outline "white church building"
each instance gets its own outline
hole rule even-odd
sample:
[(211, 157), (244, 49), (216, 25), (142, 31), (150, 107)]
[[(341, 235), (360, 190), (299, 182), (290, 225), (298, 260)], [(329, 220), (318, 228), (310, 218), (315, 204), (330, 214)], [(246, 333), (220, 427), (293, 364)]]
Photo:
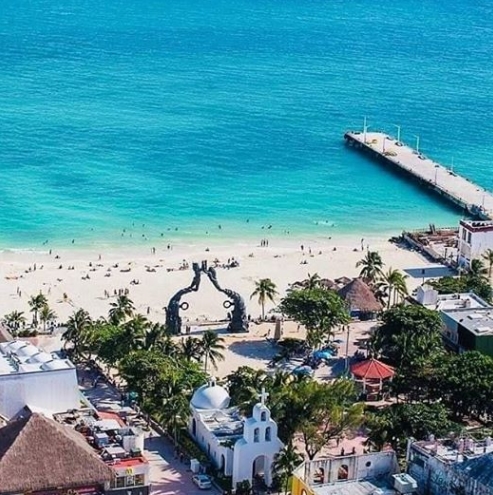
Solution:
[(263, 478), (268, 487), (272, 482), (272, 467), (276, 454), (284, 447), (277, 435), (278, 431), (276, 423), (271, 419), (270, 412), (265, 403), (268, 394), (263, 390), (259, 396), (261, 401), (253, 407), (252, 417), (246, 418), (241, 415), (237, 407), (230, 407), (230, 397), (227, 391), (212, 379), (210, 383), (204, 385), (195, 391), (190, 404), (191, 414), (189, 425), (189, 432), (196, 441), (207, 454), (216, 467), (224, 472), (225, 476), (232, 476), (232, 484), (235, 488), (237, 483), (247, 480), (252, 484), (253, 478), (258, 476)]

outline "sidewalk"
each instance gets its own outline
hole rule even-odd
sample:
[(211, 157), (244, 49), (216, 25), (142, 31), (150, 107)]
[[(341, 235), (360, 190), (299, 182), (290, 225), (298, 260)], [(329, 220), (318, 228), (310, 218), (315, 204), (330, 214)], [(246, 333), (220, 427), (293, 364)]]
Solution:
[[(150, 465), (151, 495), (201, 495), (205, 494), (218, 495), (218, 491), (214, 488), (206, 491), (198, 489), (192, 481), (192, 474), (188, 469), (188, 464), (182, 463), (174, 457), (174, 447), (166, 438), (162, 437), (156, 432), (151, 430), (144, 444), (144, 454)], [(97, 409), (117, 411), (121, 410), (120, 399), (120, 393), (114, 388), (102, 381), (98, 381), (94, 388), (93, 383), (96, 375), (88, 373), (84, 370), (78, 370), (78, 374), (81, 392)]]

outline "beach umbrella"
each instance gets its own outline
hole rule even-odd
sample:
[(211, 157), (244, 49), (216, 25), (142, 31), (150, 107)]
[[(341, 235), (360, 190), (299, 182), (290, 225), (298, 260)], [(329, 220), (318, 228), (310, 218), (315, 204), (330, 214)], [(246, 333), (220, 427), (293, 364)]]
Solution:
[(313, 355), (314, 358), (324, 360), (331, 359), (334, 355), (333, 351), (327, 349), (325, 350), (319, 350), (314, 352)]
[(310, 366), (304, 365), (303, 366), (299, 366), (295, 368), (292, 372), (294, 374), (300, 376), (312, 376), (314, 372), (312, 368)]

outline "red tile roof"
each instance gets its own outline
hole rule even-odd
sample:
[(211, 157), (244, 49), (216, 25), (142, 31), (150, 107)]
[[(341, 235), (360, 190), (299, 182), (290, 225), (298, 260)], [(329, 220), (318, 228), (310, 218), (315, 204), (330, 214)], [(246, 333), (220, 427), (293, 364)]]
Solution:
[(395, 371), (393, 367), (387, 365), (373, 358), (360, 362), (356, 363), (351, 366), (351, 372), (356, 378), (363, 379), (384, 380), (392, 377), (395, 375)]

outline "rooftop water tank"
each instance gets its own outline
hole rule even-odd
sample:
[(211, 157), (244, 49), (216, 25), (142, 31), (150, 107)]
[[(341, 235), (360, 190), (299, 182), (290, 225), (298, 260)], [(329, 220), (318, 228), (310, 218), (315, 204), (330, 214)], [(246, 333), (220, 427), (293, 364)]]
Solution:
[(401, 474), (393, 474), (394, 483), (394, 487), (397, 492), (401, 494), (408, 494), (412, 493), (417, 490), (417, 484), (416, 480), (409, 475), (405, 473)]

